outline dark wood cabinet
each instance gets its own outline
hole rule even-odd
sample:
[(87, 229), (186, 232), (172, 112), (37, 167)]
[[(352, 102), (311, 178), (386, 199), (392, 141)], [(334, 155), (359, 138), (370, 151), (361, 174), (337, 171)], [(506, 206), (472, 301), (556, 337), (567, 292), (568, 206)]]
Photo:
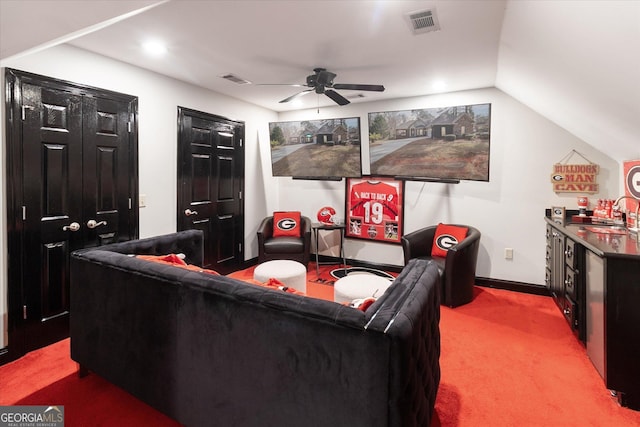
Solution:
[(555, 223), (547, 217), (547, 286), (568, 321), (573, 325), (578, 336), (586, 347), (587, 354), (604, 381), (605, 387), (614, 393), (621, 405), (640, 411), (640, 245), (639, 236), (622, 230), (603, 226)]
[(585, 337), (584, 304), (584, 248), (569, 237), (557, 227), (547, 224), (546, 237), (547, 241), (546, 256), (546, 284), (556, 304), (564, 315), (574, 334), (584, 343)]

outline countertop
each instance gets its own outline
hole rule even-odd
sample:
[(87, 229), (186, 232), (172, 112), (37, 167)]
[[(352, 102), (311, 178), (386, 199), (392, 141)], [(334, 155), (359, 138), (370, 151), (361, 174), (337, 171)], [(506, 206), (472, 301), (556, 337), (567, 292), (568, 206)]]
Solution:
[(640, 262), (640, 244), (637, 233), (632, 233), (627, 230), (607, 225), (591, 224), (572, 223), (568, 220), (564, 222), (557, 222), (546, 216), (545, 220), (554, 227), (561, 231), (599, 256), (610, 257), (635, 258)]

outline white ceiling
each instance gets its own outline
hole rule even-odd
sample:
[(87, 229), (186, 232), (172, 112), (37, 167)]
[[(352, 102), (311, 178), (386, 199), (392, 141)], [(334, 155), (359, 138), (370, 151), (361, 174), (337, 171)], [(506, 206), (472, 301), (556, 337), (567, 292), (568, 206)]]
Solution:
[[(277, 111), (333, 105), (333, 101), (322, 95), (311, 94), (300, 98), (303, 106), (277, 102), (305, 88), (286, 86), (264, 86), (259, 84), (302, 84), (315, 67), (324, 67), (337, 74), (336, 83), (384, 84), (386, 92), (338, 91), (355, 103), (495, 86), (617, 160), (640, 157), (640, 11), (639, 0), (605, 1), (468, 0), (400, 1), (327, 0), (162, 1), (0, 0), (0, 57), (2, 61), (64, 42)], [(413, 36), (404, 14), (425, 9), (435, 9), (442, 30)], [(160, 59), (147, 56), (141, 51), (141, 44), (150, 37), (166, 42), (169, 53)], [(229, 72), (254, 83), (240, 86), (219, 77)], [(434, 90), (435, 81), (444, 81), (446, 89)]]

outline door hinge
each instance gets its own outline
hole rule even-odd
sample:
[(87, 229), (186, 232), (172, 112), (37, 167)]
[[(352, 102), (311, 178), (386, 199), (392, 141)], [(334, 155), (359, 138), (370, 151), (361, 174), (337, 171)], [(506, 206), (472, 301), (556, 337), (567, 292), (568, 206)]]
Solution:
[(128, 198), (128, 207), (130, 211), (132, 208), (132, 198)]
[(26, 206), (23, 205), (22, 208), (22, 220), (25, 221), (26, 221)]
[(35, 111), (35, 107), (32, 106), (22, 105), (21, 110), (21, 117), (23, 122), (26, 118), (26, 110), (28, 109), (33, 111), (34, 109)]
[(239, 144), (240, 142), (240, 147), (244, 146), (243, 145), (243, 139), (240, 139)]
[(241, 190), (239, 193), (239, 198), (241, 201), (243, 197), (243, 193)]
[(25, 305), (23, 305), (23, 320), (27, 320), (27, 306)]
[(128, 132), (131, 133), (132, 131), (132, 124), (130, 120), (128, 123), (127, 121)]
[(238, 247), (239, 252), (242, 252), (242, 243), (240, 243), (239, 242)]

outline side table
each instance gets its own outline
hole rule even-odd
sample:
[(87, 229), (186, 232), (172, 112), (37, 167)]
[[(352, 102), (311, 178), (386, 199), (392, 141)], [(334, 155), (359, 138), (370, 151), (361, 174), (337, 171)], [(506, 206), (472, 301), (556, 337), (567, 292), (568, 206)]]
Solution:
[[(319, 265), (320, 265), (318, 253), (318, 237), (320, 229), (321, 230), (329, 231), (340, 230), (340, 256), (342, 259), (342, 265), (346, 266), (346, 260), (344, 252), (344, 243), (346, 226), (343, 224), (331, 224), (331, 225), (319, 223), (312, 223), (311, 226), (314, 235), (315, 243), (316, 271), (317, 276), (319, 276)], [(321, 263), (324, 264), (338, 264), (333, 262)]]

